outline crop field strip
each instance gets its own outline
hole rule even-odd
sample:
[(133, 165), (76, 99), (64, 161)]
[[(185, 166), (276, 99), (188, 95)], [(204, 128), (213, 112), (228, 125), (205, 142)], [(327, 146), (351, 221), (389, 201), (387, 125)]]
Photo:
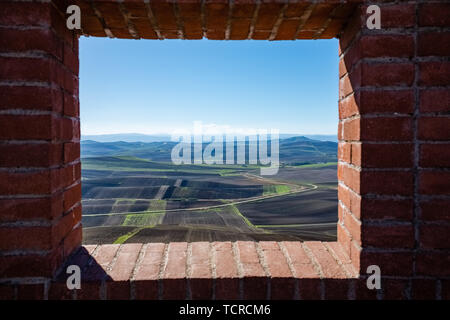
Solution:
[[(272, 239), (334, 239), (335, 222), (324, 216), (325, 222), (318, 223), (309, 217), (299, 220), (295, 214), (288, 214), (284, 217), (276, 212), (283, 212), (285, 206), (297, 207), (295, 199), (299, 195), (320, 192), (327, 197), (325, 192), (334, 186), (333, 178), (334, 164), (321, 164), (304, 167), (316, 171), (311, 176), (317, 176), (317, 172), (323, 173), (317, 186), (309, 178), (306, 184), (303, 173), (298, 176), (299, 166), (289, 166), (280, 169), (280, 174), (269, 178), (256, 175), (254, 168), (224, 169), (200, 168), (204, 172), (199, 175), (190, 168), (186, 171), (172, 171), (173, 175), (160, 175), (160, 171), (155, 174), (144, 171), (112, 171), (110, 165), (104, 170), (83, 170), (83, 232), (89, 240), (103, 238), (102, 243), (121, 243), (137, 241), (144, 238), (148, 241), (197, 241), (206, 240), (210, 241)], [(255, 216), (255, 212), (265, 215), (271, 207), (275, 209), (271, 215), (267, 215), (264, 223), (260, 223), (262, 217)], [(117, 159), (122, 169), (130, 167), (125, 158)], [(121, 197), (114, 197), (118, 191)], [(158, 164), (160, 170), (164, 164)], [(205, 170), (210, 172), (205, 176)]]

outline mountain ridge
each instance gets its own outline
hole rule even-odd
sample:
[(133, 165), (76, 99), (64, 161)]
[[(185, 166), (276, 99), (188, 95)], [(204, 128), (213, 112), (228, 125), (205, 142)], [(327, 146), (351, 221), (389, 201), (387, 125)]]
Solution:
[[(165, 141), (163, 142), (128, 142), (124, 141), (106, 142), (100, 142), (92, 140), (81, 140), (81, 157), (85, 158), (109, 156), (131, 156), (148, 160), (162, 162), (171, 162), (171, 153), (172, 149), (178, 142)], [(312, 139), (302, 136), (297, 136), (279, 140), (279, 146), (280, 162), (286, 164), (294, 165), (325, 162), (333, 162), (337, 161), (337, 143), (330, 141), (321, 141)], [(246, 142), (247, 149), (249, 142)], [(203, 147), (208, 144), (204, 143)]]

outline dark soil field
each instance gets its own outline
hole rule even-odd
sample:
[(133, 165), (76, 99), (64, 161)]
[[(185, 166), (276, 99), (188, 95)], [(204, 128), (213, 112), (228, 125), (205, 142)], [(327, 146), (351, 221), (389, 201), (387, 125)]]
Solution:
[(237, 232), (226, 228), (210, 228), (212, 227), (204, 228), (197, 226), (193, 227), (183, 226), (161, 225), (153, 228), (147, 228), (140, 231), (135, 235), (124, 242), (127, 243), (160, 242), (166, 243), (171, 242), (186, 242), (209, 241), (294, 241), (299, 240), (297, 237), (289, 235), (272, 234), (272, 233)]
[(82, 172), (83, 244), (108, 243), (193, 241), (277, 240), (313, 240), (332, 241), (336, 239), (337, 203), (337, 188), (336, 165), (318, 165), (294, 167), (282, 167), (276, 176), (258, 177), (259, 169), (239, 167), (235, 170), (228, 167), (200, 166), (187, 165), (174, 168), (172, 164), (155, 163), (137, 159), (106, 157), (108, 158), (90, 158), (86, 165), (84, 159)]
[(182, 199), (178, 200), (170, 199), (172, 200), (168, 200), (166, 206), (166, 210), (178, 209), (197, 208), (202, 207), (220, 205), (224, 203), (220, 201), (210, 200), (202, 200), (192, 199), (194, 200), (186, 199)]
[(262, 232), (262, 230), (258, 230), (248, 225), (241, 217), (234, 213), (231, 206), (227, 207), (197, 211), (188, 211), (166, 212), (162, 224), (167, 225), (175, 225), (206, 226), (220, 227), (232, 229), (236, 231), (249, 232)]
[(333, 184), (337, 187), (337, 165), (328, 165), (330, 166), (318, 167), (290, 167), (280, 168), (278, 173), (275, 177), (280, 180), (290, 181), (296, 183), (296, 182), (311, 183), (329, 183)]
[(238, 205), (239, 211), (255, 225), (276, 225), (299, 224), (328, 223), (337, 221), (337, 191), (329, 189), (322, 189), (318, 189), (304, 192), (299, 194), (289, 195)]
[(337, 233), (337, 226), (336, 222), (331, 224), (321, 225), (307, 225), (299, 227), (286, 228), (276, 227), (275, 228), (265, 227), (264, 230), (270, 231), (277, 234), (282, 235), (297, 236), (299, 240), (304, 241), (336, 241)]
[(131, 232), (137, 228), (134, 227), (122, 226), (113, 226), (105, 227), (103, 226), (86, 228), (84, 225), (83, 232), (83, 244), (102, 244), (115, 243), (116, 239), (125, 234)]

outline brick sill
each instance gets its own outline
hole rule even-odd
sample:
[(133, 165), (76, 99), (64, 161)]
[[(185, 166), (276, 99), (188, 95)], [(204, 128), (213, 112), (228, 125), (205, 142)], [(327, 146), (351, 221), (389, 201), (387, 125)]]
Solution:
[(70, 258), (65, 265), (79, 265), (82, 276), (81, 290), (67, 290), (65, 267), (56, 279), (51, 283), (48, 293), (48, 299), (218, 299), (348, 299), (354, 297), (354, 281), (358, 276), (349, 258), (338, 242), (238, 242), (174, 242), (170, 243), (85, 245), (81, 247)]

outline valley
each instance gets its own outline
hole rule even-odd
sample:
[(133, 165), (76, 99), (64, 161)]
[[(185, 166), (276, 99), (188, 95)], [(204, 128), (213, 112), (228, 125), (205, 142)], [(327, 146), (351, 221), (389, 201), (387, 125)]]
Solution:
[(336, 239), (337, 204), (336, 162), (311, 163), (302, 165), (283, 163), (276, 176), (260, 176), (259, 166), (253, 165), (177, 165), (168, 162), (154, 161), (130, 155), (89, 156), (82, 159), (83, 244), (107, 243), (197, 241), (274, 240), (322, 240), (331, 241)]

